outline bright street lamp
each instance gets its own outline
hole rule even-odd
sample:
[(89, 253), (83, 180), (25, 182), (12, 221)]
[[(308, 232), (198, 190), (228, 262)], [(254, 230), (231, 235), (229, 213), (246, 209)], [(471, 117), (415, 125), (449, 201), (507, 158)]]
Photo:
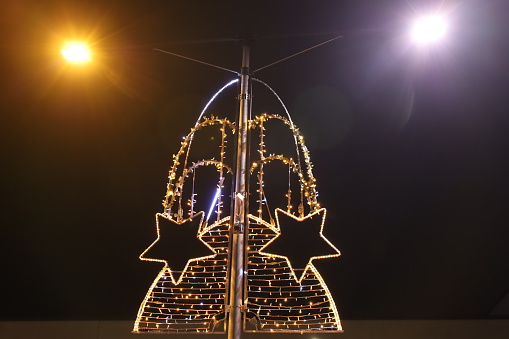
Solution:
[(412, 32), (413, 41), (422, 44), (426, 44), (435, 42), (443, 38), (445, 35), (447, 28), (445, 21), (442, 17), (438, 16), (431, 16), (419, 19), (414, 25)]
[(91, 54), (88, 48), (85, 43), (79, 42), (68, 42), (61, 51), (62, 54), (66, 60), (73, 63), (80, 64), (88, 62), (91, 60)]

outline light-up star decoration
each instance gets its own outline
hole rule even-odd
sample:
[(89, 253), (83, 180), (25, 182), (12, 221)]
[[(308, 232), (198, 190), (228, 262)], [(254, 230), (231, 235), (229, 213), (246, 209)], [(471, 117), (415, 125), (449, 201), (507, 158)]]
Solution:
[(203, 212), (198, 212), (188, 219), (178, 222), (168, 218), (162, 214), (156, 214), (157, 234), (157, 239), (140, 255), (140, 259), (150, 261), (163, 262), (168, 269), (173, 283), (177, 285), (180, 281), (190, 263), (195, 261), (213, 258), (216, 254), (212, 247), (202, 240), (203, 233), (199, 231), (203, 220)]
[(260, 254), (282, 258), (286, 260), (296, 280), (300, 283), (306, 271), (313, 264), (313, 260), (336, 257), (340, 256), (340, 252), (323, 234), (326, 212), (324, 208), (318, 210), (303, 217), (298, 217), (281, 209), (277, 208), (276, 213), (277, 228), (276, 231), (277, 235), (260, 250)]
[[(248, 169), (249, 191), (243, 198), (248, 202), (246, 237), (245, 289), (243, 295), (243, 332), (318, 332), (342, 332), (339, 314), (332, 296), (318, 270), (313, 264), (316, 260), (338, 257), (340, 251), (324, 236), (324, 230), (335, 225), (325, 224), (326, 213), (317, 200), (316, 181), (313, 175), (309, 152), (299, 131), (295, 126), (283, 105), (286, 117), (264, 113), (252, 117), (248, 122), (251, 149)], [(158, 237), (141, 256), (142, 260), (158, 261), (164, 265), (150, 287), (141, 305), (133, 332), (174, 333), (225, 333), (227, 325), (225, 319), (228, 313), (227, 282), (230, 257), (232, 170), (235, 166), (235, 150), (236, 124), (225, 118), (205, 115), (205, 108), (197, 122), (182, 142), (179, 152), (173, 156), (173, 164), (170, 170), (166, 196), (163, 202), (163, 213), (157, 215), (157, 226)], [(208, 149), (217, 149), (211, 154), (194, 153), (192, 146), (200, 145), (200, 139), (204, 134)], [(275, 143), (270, 140), (271, 133), (286, 133), (288, 147), (282, 149), (279, 140)], [(222, 88), (205, 107), (207, 108), (217, 95), (236, 81), (232, 81)]]

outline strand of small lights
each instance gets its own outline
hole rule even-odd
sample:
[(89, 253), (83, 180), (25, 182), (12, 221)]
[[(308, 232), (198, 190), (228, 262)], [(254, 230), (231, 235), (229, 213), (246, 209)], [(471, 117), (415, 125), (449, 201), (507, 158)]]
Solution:
[[(265, 209), (269, 216), (269, 220), (273, 220), (265, 194), (263, 176), (264, 175), (263, 168), (264, 165), (276, 160), (284, 163), (282, 164), (288, 165), (289, 177), (288, 189), (286, 194), (287, 202), (287, 209), (290, 213), (292, 206), (291, 177), (291, 173), (295, 173), (299, 176), (300, 187), (309, 187), (309, 183), (306, 183), (304, 177), (292, 158), (288, 158), (282, 155), (270, 154), (270, 155), (258, 161), (252, 163), (250, 170), (251, 174), (255, 173), (256, 169), (259, 168), (257, 175), (258, 181), (259, 200), (263, 203), (260, 203), (257, 211), (259, 218), (263, 219), (263, 205), (265, 205)], [(303, 200), (302, 195), (309, 192), (305, 189), (301, 189), (300, 193)], [(302, 208), (299, 207), (299, 211), (303, 213)]]
[[(195, 170), (199, 167), (206, 166), (215, 166), (221, 174), (224, 167), (228, 171), (226, 172), (231, 173), (231, 168), (223, 163), (215, 160), (202, 160), (192, 164), (189, 168), (186, 169), (184, 173), (179, 179), (175, 186), (176, 190), (172, 196), (182, 196), (181, 191), (184, 186), (184, 181), (188, 178), (190, 174), (194, 174)], [(224, 180), (224, 177), (220, 178), (219, 187), (222, 187), (222, 180)], [(170, 210), (171, 212), (171, 205), (166, 208), (166, 209), (171, 216)], [(182, 213), (178, 213), (178, 214), (182, 221)], [(181, 207), (181, 200), (179, 200), (179, 204), (177, 206)], [(193, 213), (190, 213), (189, 216), (193, 216)], [(195, 196), (197, 194), (191, 193)], [(177, 221), (181, 221), (178, 218)], [(194, 179), (193, 184), (194, 186)]]
[(305, 269), (300, 280), (295, 279), (297, 275), (285, 259), (274, 255), (264, 255), (259, 251), (277, 236), (278, 228), (274, 225), (269, 225), (255, 216), (250, 215), (250, 232), (248, 236), (249, 259), (248, 263), (247, 306), (248, 310), (257, 314), (258, 327), (246, 331), (299, 332), (317, 332), (330, 331), (334, 332), (341, 331), (341, 327), (336, 307), (331, 295), (322, 278), (312, 263)]
[(229, 216), (216, 223), (202, 230), (201, 238), (207, 243), (211, 245), (217, 253), (215, 257), (192, 262), (187, 268), (178, 284), (175, 284), (166, 265), (160, 272), (151, 286), (140, 308), (134, 330), (136, 332), (159, 332), (163, 333), (198, 332), (222, 332), (223, 328), (218, 328), (222, 313), (224, 316), (224, 302), (226, 294), (226, 277)]
[[(193, 132), (193, 128), (188, 135), (186, 145), (183, 144), (182, 147), (187, 147), (186, 156), (184, 162), (184, 167), (186, 167), (192, 142), (194, 137), (195, 131), (197, 130), (201, 128), (198, 126), (204, 124), (199, 122), (204, 115), (208, 108), (221, 92), (223, 92), (226, 88), (235, 83), (238, 82), (238, 79), (234, 79), (227, 83), (212, 96), (202, 110), (195, 124), (196, 130)], [(178, 219), (182, 218), (181, 211), (179, 209)], [(194, 214), (193, 213), (193, 204), (191, 204), (191, 208), (190, 215)], [(224, 155), (223, 150), (220, 155)], [(222, 129), (222, 133), (224, 134), (224, 130)], [(193, 182), (193, 190), (194, 188), (194, 180)], [(222, 142), (225, 142), (224, 137)], [(182, 196), (178, 199), (181, 200)], [(224, 150), (224, 147), (221, 148)], [(218, 218), (219, 220), (219, 215)]]
[[(258, 186), (257, 193), (258, 191), (258, 217), (262, 219), (263, 208), (264, 202), (265, 204), (263, 185), (263, 177), (264, 173), (263, 169), (264, 165), (263, 162), (260, 166), (259, 171), (257, 176)], [(264, 125), (264, 121), (260, 121), (259, 126), (260, 131), (259, 134), (260, 141), (259, 143), (259, 147), (258, 151), (260, 159), (264, 159), (266, 154), (264, 139), (265, 135), (264, 131), (265, 129)], [(252, 171), (249, 172), (252, 174)]]
[[(224, 179), (225, 181), (224, 173), (225, 151), (227, 142), (226, 125), (226, 121), (223, 121), (222, 125), (220, 129), (221, 133), (220, 158), (220, 166), (219, 171), (220, 181), (218, 185), (220, 192), (224, 187)], [(223, 199), (219, 195), (217, 202), (216, 221), (220, 221), (222, 204)], [(232, 171), (228, 169), (228, 173)]]
[[(223, 132), (221, 132), (226, 134), (226, 128), (229, 128), (232, 134), (235, 128), (234, 123), (229, 122), (227, 119), (220, 119), (213, 116), (209, 118), (205, 117), (203, 121), (192, 128), (190, 132), (181, 143), (181, 147), (177, 153), (173, 155), (173, 164), (169, 172), (169, 179), (167, 187), (167, 191), (163, 205), (167, 211), (175, 202), (175, 201), (180, 195), (185, 177), (187, 168), (185, 167), (188, 160), (189, 147), (195, 133), (205, 127), (210, 126), (223, 125)], [(221, 152), (220, 156), (224, 158), (224, 147)], [(183, 173), (177, 180), (177, 173)], [(224, 137), (222, 143), (226, 143), (226, 137)], [(186, 154), (184, 159), (181, 159), (184, 154)], [(218, 166), (222, 162), (217, 162)], [(182, 203), (179, 200), (179, 205)]]
[[(252, 78), (252, 80), (260, 83), (263, 85), (273, 93), (273, 94), (277, 99), (283, 108), (286, 114), (288, 122), (288, 124), (292, 130), (296, 128), (295, 127), (292, 120), (288, 110), (286, 106), (282, 100), (276, 92), (267, 84), (261, 80), (256, 78)], [(300, 160), (300, 153), (298, 145), (298, 140), (295, 134), (294, 135), (294, 139), (296, 151), (297, 155), (296, 156), (299, 166), (301, 165)]]
[[(194, 206), (196, 202), (195, 185), (195, 177), (196, 179), (195, 171), (193, 171), (192, 174), (192, 191), (189, 204), (190, 206), (190, 208), (189, 215), (192, 216), (194, 215)], [(207, 222), (208, 220), (208, 215), (207, 217)]]
[[(250, 121), (250, 128), (253, 129), (264, 122), (273, 119), (278, 119), (288, 126), (292, 132), (294, 137), (298, 144), (297, 150), (300, 147), (306, 170), (307, 171), (301, 171), (300, 158), (296, 161), (292, 158), (287, 158), (281, 155), (269, 155), (271, 159), (283, 160), (284, 157), (287, 162), (291, 160), (296, 171), (300, 178), (301, 188), (302, 188), (301, 193), (307, 200), (308, 204), (312, 211), (321, 208), (317, 201), (316, 182), (312, 172), (313, 165), (310, 160), (310, 153), (304, 142), (304, 139), (297, 127), (287, 119), (278, 115), (271, 115), (264, 113)], [(259, 162), (264, 162), (265, 156), (258, 161)], [(256, 162), (253, 162), (251, 169), (252, 171), (254, 166)], [(304, 211), (302, 211), (301, 216), (304, 216)], [(259, 142), (263, 144), (263, 141)]]
[(292, 206), (291, 197), (292, 199), (291, 181), (291, 177), (292, 167), (289, 163), (288, 165), (288, 191), (286, 195), (287, 199), (287, 209), (288, 213), (291, 213)]
[[(252, 162), (250, 170), (251, 175), (256, 174), (258, 182), (258, 209), (256, 215), (249, 215), (250, 221), (248, 240), (248, 258), (247, 309), (258, 316), (254, 319), (257, 324), (251, 331), (291, 332), (342, 331), (336, 307), (331, 295), (320, 275), (312, 263), (313, 258), (303, 271), (295, 272), (288, 258), (261, 252), (264, 248), (280, 234), (280, 229), (271, 216), (268, 222), (264, 220), (262, 211), (267, 205), (264, 193), (264, 165), (274, 161), (279, 161), (288, 166), (288, 187), (286, 212), (290, 214), (292, 210), (292, 192), (291, 187), (292, 173), (296, 174), (300, 189), (300, 201), (298, 210), (299, 218), (303, 219), (306, 214), (304, 208), (306, 199), (309, 210), (308, 215), (321, 212), (320, 206), (317, 201), (316, 181), (313, 175), (309, 152), (299, 131), (289, 120), (276, 115), (262, 114), (251, 121), (250, 128), (260, 128), (258, 159)], [(265, 122), (270, 119), (278, 119), (290, 127), (296, 141), (296, 158), (290, 157), (280, 154), (267, 154), (265, 143)], [(300, 153), (303, 156), (304, 172), (301, 166)], [(338, 250), (337, 254), (319, 257), (324, 258), (339, 256)]]
[[(269, 257), (285, 259), (291, 271), (292, 276), (300, 283), (308, 269), (312, 269), (313, 265), (313, 260), (318, 259), (324, 259), (338, 257), (340, 256), (340, 251), (323, 235), (323, 231), (326, 214), (326, 209), (324, 208), (311, 213), (305, 217), (298, 217), (292, 214), (281, 209), (277, 208), (276, 211), (276, 217), (277, 227), (275, 228), (276, 232), (276, 236), (270, 240), (259, 249), (259, 253)], [(308, 263), (304, 269), (300, 277), (296, 274), (296, 270), (294, 270), (290, 261), (287, 257), (280, 255), (262, 252), (269, 244), (275, 240), (277, 236), (281, 234), (279, 216), (279, 212), (293, 218), (298, 221), (302, 221), (305, 219), (313, 217), (315, 215), (322, 216), (322, 222), (321, 222), (319, 234), (322, 239), (327, 242), (329, 246), (333, 249), (335, 253), (326, 255), (315, 256), (311, 257)], [(274, 226), (270, 227), (271, 231)]]
[[(215, 258), (217, 254), (212, 246), (203, 240), (202, 239), (205, 232), (200, 228), (197, 234), (197, 238), (201, 241), (208, 247), (209, 247), (213, 254), (202, 257), (190, 259), (184, 268), (181, 272), (171, 270), (168, 266), (167, 260), (157, 258), (145, 257), (145, 255), (160, 239), (160, 234), (159, 217), (166, 218), (166, 215), (158, 213), (156, 217), (157, 239), (138, 257), (144, 261), (160, 262), (166, 264), (162, 269), (168, 271), (171, 278), (173, 284), (178, 285), (182, 280), (189, 266), (195, 261), (208, 259)], [(175, 222), (178, 224), (182, 224), (191, 219), (201, 217), (200, 225), (204, 224), (203, 223), (203, 211), (200, 211), (193, 216), (188, 219)], [(174, 279), (176, 274), (180, 278)]]
[[(249, 214), (247, 282), (245, 293), (246, 318), (244, 331), (297, 332), (337, 332), (341, 330), (338, 312), (329, 290), (313, 263), (313, 259), (334, 257), (340, 254), (313, 257), (304, 269), (294, 269), (286, 257), (263, 252), (264, 248), (281, 233), (277, 216), (280, 211), (299, 219), (318, 213), (326, 214), (317, 201), (316, 181), (313, 175), (309, 152), (299, 131), (288, 118), (263, 113), (248, 122), (249, 129), (259, 129), (258, 159), (253, 159), (249, 174), (257, 177), (256, 213)], [(182, 272), (173, 272), (180, 277), (178, 281), (174, 281), (172, 273), (165, 265), (152, 284), (140, 308), (134, 330), (136, 332), (173, 333), (219, 333), (225, 330), (226, 283), (228, 262), (229, 228), (230, 218), (222, 216), (223, 197), (220, 190), (226, 173), (232, 174), (231, 165), (226, 164), (226, 143), (234, 133), (236, 125), (228, 120), (214, 117), (202, 117), (203, 111), (196, 124), (182, 141), (180, 149), (173, 157), (173, 163), (169, 172), (167, 190), (163, 204), (166, 216), (179, 222), (185, 220), (182, 198), (184, 185), (192, 185), (188, 218), (195, 214), (196, 195), (194, 189), (197, 168), (204, 166), (216, 166), (219, 178), (216, 216), (215, 221), (201, 223), (198, 236), (204, 242), (216, 253), (213, 257), (191, 260)], [(288, 167), (288, 178), (287, 205), (285, 209), (276, 208), (276, 217), (274, 221), (264, 190), (264, 165), (277, 160)], [(295, 140), (295, 156), (279, 154), (268, 154), (265, 142), (265, 122), (275, 118), (289, 127)], [(220, 127), (221, 137), (218, 157), (191, 161), (190, 150), (194, 135), (200, 130), (209, 126)], [(292, 212), (292, 195), (291, 184), (295, 181), (300, 186), (298, 216)], [(322, 238), (335, 248), (319, 231)]]
[[(182, 147), (187, 149), (185, 158), (183, 163), (184, 169), (187, 165), (188, 160), (189, 156), (189, 153), (191, 149), (191, 145), (194, 138), (195, 131), (199, 130), (200, 128), (204, 126), (200, 121), (210, 105), (217, 97), (221, 92), (234, 83), (238, 82), (238, 79), (234, 79), (225, 85), (214, 94), (204, 107), (197, 120), (195, 124), (195, 130), (191, 129), (191, 131), (185, 139), (185, 146), (182, 142)], [(183, 216), (181, 214), (182, 210), (179, 210), (178, 220), (180, 220)], [(182, 195), (179, 198), (180, 201), (179, 206), (181, 203)], [(191, 209), (190, 215), (192, 215), (193, 210)], [(211, 118), (213, 119), (213, 115)], [(200, 127), (198, 126), (203, 125)]]
[[(221, 317), (224, 313), (224, 302), (226, 294), (226, 274), (228, 251), (228, 231), (229, 217), (220, 219), (221, 196), (218, 200), (217, 220), (210, 227), (203, 221), (198, 236), (216, 252), (215, 258), (191, 261), (182, 272), (172, 272), (180, 275), (180, 280), (174, 281), (172, 273), (167, 267), (163, 267), (156, 280), (149, 290), (141, 306), (135, 326), (135, 332), (158, 332), (163, 333), (178, 332), (224, 332)], [(232, 173), (231, 168), (224, 163), (228, 127), (232, 132), (235, 126), (227, 120), (210, 117), (197, 124), (183, 140), (179, 152), (173, 156), (173, 164), (170, 170), (166, 198), (163, 204), (168, 217), (176, 216), (179, 221), (183, 219), (182, 192), (189, 176), (192, 175), (191, 210), (188, 214), (193, 215), (196, 196), (194, 190), (196, 175), (196, 169), (202, 166), (215, 166), (219, 174), (221, 188), (225, 173)], [(207, 126), (220, 126), (221, 131), (220, 160), (208, 159), (199, 160), (188, 166), (190, 159), (190, 147), (195, 133)]]

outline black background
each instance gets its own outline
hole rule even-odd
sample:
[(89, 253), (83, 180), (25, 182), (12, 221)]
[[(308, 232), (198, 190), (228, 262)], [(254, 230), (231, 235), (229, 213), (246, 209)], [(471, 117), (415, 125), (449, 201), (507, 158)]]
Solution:
[[(1, 103), (0, 124), (2, 196), (2, 216), (0, 246), (2, 250), (1, 319), (134, 319), (140, 302), (161, 265), (139, 261), (138, 256), (155, 238), (155, 213), (160, 212), (172, 157), (211, 94), (236, 75), (152, 51), (154, 46), (239, 71), (242, 47), (233, 38), (254, 37), (250, 64), (255, 69), (341, 34), (343, 38), (255, 74), (281, 95), (309, 144), (322, 206), (327, 207), (327, 236), (342, 252), (341, 258), (317, 263), (336, 300), (341, 316), (346, 319), (432, 319), (508, 317), (509, 282), (509, 156), (509, 123), (508, 2), (490, 0), (438, 1), (176, 1), (164, 0), (128, 1), (9, 1), (1, 4)], [(449, 36), (441, 44), (427, 48), (414, 47), (407, 38), (411, 21), (420, 13), (441, 10), (449, 16)], [(90, 41), (95, 52), (93, 63), (79, 68), (66, 65), (59, 54), (63, 39), (82, 38)], [(253, 109), (277, 114), (261, 101)]]

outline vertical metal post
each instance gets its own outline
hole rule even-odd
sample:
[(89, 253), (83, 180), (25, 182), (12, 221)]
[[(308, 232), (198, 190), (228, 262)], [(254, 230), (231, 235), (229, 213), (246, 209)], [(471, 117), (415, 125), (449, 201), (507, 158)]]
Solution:
[(230, 239), (231, 243), (230, 250), (229, 298), (228, 339), (240, 339), (242, 331), (242, 317), (244, 297), (245, 261), (245, 245), (247, 229), (247, 187), (246, 182), (247, 178), (248, 144), (248, 124), (250, 104), (250, 100), (249, 87), (250, 83), (249, 74), (249, 46), (244, 44), (243, 49), (241, 79), (241, 87), (239, 97), (240, 105), (237, 122), (237, 147), (234, 180), (233, 213), (230, 234)]

